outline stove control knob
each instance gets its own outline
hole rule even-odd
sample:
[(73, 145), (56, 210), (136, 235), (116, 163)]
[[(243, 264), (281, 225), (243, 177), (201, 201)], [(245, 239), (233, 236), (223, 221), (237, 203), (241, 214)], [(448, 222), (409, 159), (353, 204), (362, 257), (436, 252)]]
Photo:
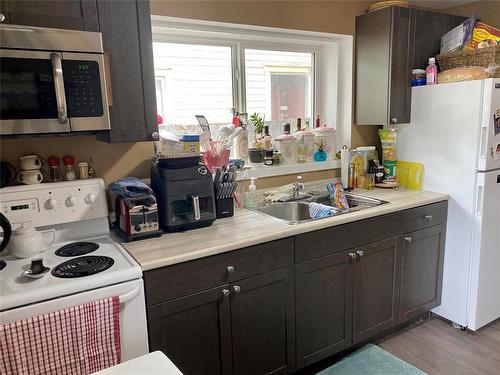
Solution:
[(90, 204), (94, 202), (96, 198), (95, 194), (88, 194), (85, 198), (85, 202), (88, 204)]
[(57, 207), (57, 203), (58, 203), (56, 199), (52, 198), (51, 198), (49, 199), (48, 199), (46, 203), (46, 207), (49, 209), (55, 209)]
[(76, 198), (72, 196), (68, 196), (66, 199), (66, 205), (69, 207), (74, 206), (76, 202)]

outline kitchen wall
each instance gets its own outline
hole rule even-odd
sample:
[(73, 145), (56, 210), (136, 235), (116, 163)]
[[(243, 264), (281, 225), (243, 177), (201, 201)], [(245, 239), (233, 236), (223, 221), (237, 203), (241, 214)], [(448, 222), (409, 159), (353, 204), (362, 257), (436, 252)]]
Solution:
[[(242, 1), (238, 0), (228, 1), (189, 1), (151, 0), (151, 14), (267, 26), (346, 34), (354, 34), (355, 16), (363, 14), (370, 1)], [(32, 153), (37, 153), (45, 157), (54, 154), (60, 156), (68, 153), (74, 155), (79, 160), (88, 160), (92, 157), (95, 170), (107, 183), (127, 175), (134, 175), (141, 178), (149, 177), (149, 159), (152, 152), (151, 142), (142, 142), (130, 144), (109, 144), (97, 141), (93, 136), (74, 136), (70, 137), (53, 137), (0, 140), (0, 158), (15, 164), (20, 156)], [(371, 144), (378, 142), (375, 127), (353, 127), (352, 136), (352, 146)], [(304, 181), (333, 177), (337, 171), (328, 171), (304, 174)], [(260, 184), (262, 188), (289, 182), (290, 177), (278, 177), (280, 178), (263, 179)]]
[(497, 1), (478, 1), (458, 6), (445, 9), (444, 12), (459, 15), (466, 16), (470, 16), (476, 13), (481, 20), (483, 22), (495, 27), (500, 28), (500, 1), (496, 0)]

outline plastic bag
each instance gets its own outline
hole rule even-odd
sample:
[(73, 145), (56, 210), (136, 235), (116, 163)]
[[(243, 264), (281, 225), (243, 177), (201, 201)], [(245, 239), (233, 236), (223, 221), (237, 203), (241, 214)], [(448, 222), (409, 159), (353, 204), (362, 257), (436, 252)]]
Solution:
[(385, 170), (386, 179), (389, 181), (394, 181), (396, 177), (397, 155), (397, 131), (396, 127), (391, 129), (379, 129), (379, 136), (381, 140), (382, 148), (382, 160)]
[(492, 77), (499, 66), (496, 64), (490, 64), (487, 68), (479, 66), (460, 67), (447, 70), (438, 74), (438, 83), (447, 83), (464, 81), (484, 79)]

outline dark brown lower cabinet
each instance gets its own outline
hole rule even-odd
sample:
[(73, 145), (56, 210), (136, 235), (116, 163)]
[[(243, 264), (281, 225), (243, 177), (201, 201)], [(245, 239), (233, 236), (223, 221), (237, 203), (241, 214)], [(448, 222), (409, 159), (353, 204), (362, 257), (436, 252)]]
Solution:
[(292, 372), (294, 368), (294, 342), (294, 305), (293, 282), (293, 271), (292, 266), (231, 283), (231, 319), (233, 358), (233, 371), (234, 375), (255, 374), (286, 374)]
[(293, 272), (292, 266), (259, 275), (159, 304), (148, 308), (150, 350), (162, 350), (184, 374), (233, 374), (237, 375), (252, 374), (286, 374), (292, 372), (295, 366), (295, 340)]
[(345, 251), (300, 264), (295, 266), (297, 349), (297, 367), (302, 368), (338, 352), (350, 346), (352, 342), (352, 260)]
[(441, 299), (444, 253), (444, 245), (445, 237), (443, 224), (409, 233), (402, 236), (402, 251), (400, 296), (399, 319), (401, 323), (419, 315), (439, 305)]
[[(438, 306), (441, 299), (447, 205), (445, 201), (377, 218), (338, 226), (184, 263), (146, 272), (145, 279), (150, 345), (150, 350), (162, 350), (184, 374), (247, 375), (290, 374), (351, 347), (369, 340)], [(351, 233), (362, 233), (358, 238)]]
[(164, 352), (180, 370), (184, 374), (232, 374), (230, 306), (229, 284), (220, 287), (204, 291), (159, 304), (148, 308), (148, 315), (150, 351), (160, 350)]
[(355, 344), (368, 339), (376, 334), (386, 330), (397, 324), (398, 317), (397, 313), (399, 289), (399, 268), (397, 242), (397, 237), (361, 246), (353, 251), (356, 255), (354, 266), (353, 309), (353, 343)]

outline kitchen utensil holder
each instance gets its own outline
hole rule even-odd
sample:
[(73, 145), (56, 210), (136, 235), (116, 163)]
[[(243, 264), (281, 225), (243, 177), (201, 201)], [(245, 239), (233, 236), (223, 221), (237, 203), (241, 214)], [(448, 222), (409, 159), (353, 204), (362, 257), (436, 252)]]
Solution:
[(216, 199), (216, 215), (217, 219), (221, 218), (232, 217), (234, 214), (234, 204), (232, 196), (227, 198), (224, 198)]

